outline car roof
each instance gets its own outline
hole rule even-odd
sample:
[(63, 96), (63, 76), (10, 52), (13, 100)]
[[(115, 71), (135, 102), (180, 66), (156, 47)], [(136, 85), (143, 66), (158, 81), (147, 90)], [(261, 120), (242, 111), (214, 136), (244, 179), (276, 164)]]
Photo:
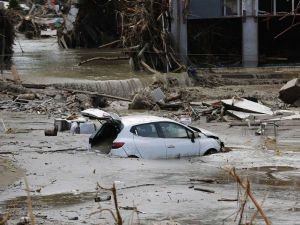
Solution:
[(132, 115), (134, 116), (129, 116), (121, 117), (121, 120), (124, 126), (132, 126), (140, 124), (155, 122), (175, 122), (175, 121), (170, 119), (156, 116), (146, 115)]

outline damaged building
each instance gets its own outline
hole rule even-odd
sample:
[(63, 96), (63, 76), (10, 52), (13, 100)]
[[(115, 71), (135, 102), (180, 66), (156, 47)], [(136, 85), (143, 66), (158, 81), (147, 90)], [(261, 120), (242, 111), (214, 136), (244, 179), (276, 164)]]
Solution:
[(299, 0), (200, 0), (180, 1), (173, 1), (173, 35), (179, 47), (179, 51), (184, 60), (189, 58), (193, 64), (209, 67), (214, 66), (234, 66), (255, 67), (259, 65), (278, 65), (295, 64), (300, 61), (300, 55), (299, 46), (296, 42), (300, 34), (299, 23)]
[[(278, 65), (297, 64), (300, 60), (299, 46), (295, 43), (300, 34), (298, 12), (300, 8), (299, 0), (177, 0), (173, 1), (163, 0), (151, 5), (146, 1), (128, 1), (124, 2), (116, 1), (107, 1), (102, 0), (96, 1), (72, 0), (63, 29), (59, 34), (59, 44), (65, 48), (88, 47), (97, 47), (111, 42), (117, 43), (127, 49), (126, 53), (132, 58), (136, 68), (146, 67), (150, 71), (158, 70), (162, 72), (179, 71), (185, 67), (181, 64), (192, 64), (204, 67), (240, 66), (253, 67), (264, 65)], [(130, 54), (134, 51), (144, 53), (139, 55)], [(141, 58), (145, 59), (144, 66), (139, 62)], [(172, 37), (173, 42), (169, 41), (169, 36)], [(157, 53), (157, 57), (152, 56)]]

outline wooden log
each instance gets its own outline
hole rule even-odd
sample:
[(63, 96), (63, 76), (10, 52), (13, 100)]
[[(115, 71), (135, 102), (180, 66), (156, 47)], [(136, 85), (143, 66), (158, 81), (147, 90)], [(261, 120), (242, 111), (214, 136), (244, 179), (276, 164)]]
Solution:
[(79, 90), (67, 89), (63, 89), (63, 90), (73, 93), (79, 93), (83, 94), (92, 95), (108, 98), (114, 99), (118, 100), (131, 102), (131, 100), (126, 98), (115, 96), (99, 93), (95, 92), (83, 91)]
[(191, 178), (190, 181), (193, 182), (198, 182), (213, 183), (218, 183), (215, 179), (207, 178)]
[(144, 51), (148, 48), (149, 44), (147, 42), (142, 49), (140, 51), (137, 56), (139, 58), (143, 55)]
[(21, 85), (26, 88), (42, 89), (44, 89), (50, 85), (42, 84), (36, 84), (26, 83), (22, 83)]
[(210, 193), (215, 193), (215, 191), (213, 190), (206, 189), (198, 187), (195, 187), (194, 190), (199, 191)]
[(218, 201), (225, 201), (229, 202), (238, 201), (238, 199), (232, 199), (220, 198), (222, 199), (218, 199)]
[(159, 72), (152, 68), (142, 60), (140, 62), (143, 67), (149, 72), (154, 73), (159, 73)]
[[(229, 127), (238, 126), (248, 126), (248, 124), (249, 126), (248, 122), (233, 122), (229, 124)], [(251, 122), (251, 124), (249, 125), (253, 126), (260, 126), (261, 124), (261, 122)]]
[(115, 41), (102, 45), (97, 48), (104, 48), (112, 45), (120, 42), (122, 40), (115, 40)]
[(92, 58), (82, 61), (77, 65), (80, 66), (87, 63), (94, 61), (100, 60), (105, 61), (114, 61), (125, 60), (129, 60), (129, 57), (127, 56), (123, 57), (96, 57)]

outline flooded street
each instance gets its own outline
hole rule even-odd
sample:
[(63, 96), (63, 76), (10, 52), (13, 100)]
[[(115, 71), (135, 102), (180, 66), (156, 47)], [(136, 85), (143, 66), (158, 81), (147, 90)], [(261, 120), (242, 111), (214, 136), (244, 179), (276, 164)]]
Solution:
[(80, 80), (110, 80), (136, 78), (145, 78), (150, 75), (140, 72), (131, 72), (128, 64), (128, 60), (124, 61), (114, 61), (110, 62), (96, 61), (78, 67), (78, 63), (84, 60), (99, 56), (112, 57), (121, 55), (121, 52), (111, 51), (112, 50), (86, 49), (68, 49), (68, 50), (59, 48), (56, 38), (48, 38), (37, 40), (30, 40), (19, 37), (15, 44), (13, 61), (16, 66), (19, 73), (23, 79), (33, 81), (36, 83), (46, 83), (72, 81), (73, 79)]
[[(112, 201), (95, 202), (95, 198), (105, 191), (96, 190), (97, 182), (105, 187), (110, 187), (116, 182), (119, 204), (125, 224), (132, 224), (131, 219), (133, 215), (136, 219), (136, 213), (126, 208), (137, 207), (140, 224), (151, 224), (156, 221), (169, 220), (174, 220), (182, 224), (234, 224), (235, 213), (238, 207), (238, 201), (222, 201), (222, 199), (238, 199), (238, 191), (235, 180), (225, 171), (229, 167), (235, 167), (240, 177), (248, 177), (251, 183), (251, 189), (259, 202), (263, 202), (263, 208), (273, 224), (296, 224), (299, 220), (300, 164), (299, 151), (285, 149), (278, 151), (265, 149), (262, 145), (266, 137), (247, 135), (240, 135), (243, 128), (237, 127), (228, 129), (228, 125), (224, 123), (209, 123), (199, 120), (202, 127), (219, 133), (227, 146), (233, 148), (231, 152), (202, 157), (174, 160), (153, 160), (112, 158), (88, 150), (88, 135), (72, 135), (68, 132), (60, 134), (56, 137), (45, 137), (42, 129), (53, 121), (43, 116), (30, 116), (19, 113), (11, 115), (0, 114), (10, 127), (16, 130), (16, 134), (1, 134), (1, 141), (0, 152), (6, 151), (11, 153), (0, 158), (10, 160), (18, 168), (22, 168), (30, 185), (34, 212), (37, 216), (37, 220), (45, 224), (57, 223), (66, 224), (112, 224), (111, 216), (107, 213), (93, 214), (103, 208), (113, 209)], [(2, 212), (7, 207), (16, 207), (14, 218), (16, 219), (27, 214), (24, 181), (20, 173), (15, 172), (16, 181), (7, 188), (2, 185), (0, 199)], [(202, 187), (215, 193), (196, 191), (193, 187)], [(279, 133), (279, 140), (290, 134), (288, 131)], [(246, 211), (250, 215), (255, 212), (255, 208), (249, 206)], [(20, 132), (29, 128), (33, 129), (27, 133)], [(200, 180), (210, 179), (214, 181), (209, 183)], [(259, 216), (256, 224), (263, 224)]]
[[(58, 136), (45, 136), (44, 130), (52, 126), (57, 114), (39, 111), (28, 112), (18, 112), (2, 110), (0, 114), (0, 118), (8, 129), (4, 129), (0, 125), (0, 214), (11, 213), (10, 224), (15, 224), (28, 215), (28, 207), (27, 194), (30, 194), (36, 224), (116, 224), (108, 209), (115, 211), (113, 197), (111, 191), (99, 189), (97, 183), (106, 188), (116, 185), (118, 204), (124, 223), (129, 225), (136, 224), (227, 225), (238, 224), (242, 205), (244, 205), (242, 219), (249, 221), (255, 217), (253, 224), (266, 224), (247, 194), (251, 192), (265, 213), (272, 225), (300, 225), (300, 120), (278, 121), (276, 131), (273, 125), (267, 126), (264, 135), (255, 135), (256, 128), (245, 126), (230, 126), (230, 121), (214, 121), (207, 123), (205, 115), (191, 124), (212, 131), (219, 135), (229, 151), (201, 157), (184, 158), (173, 160), (151, 160), (128, 158), (113, 158), (89, 149), (89, 134), (71, 134), (70, 131), (58, 132)], [(35, 83), (53, 83), (76, 82), (81, 83), (110, 80), (123, 80), (135, 78), (151, 80), (152, 76), (145, 73), (130, 73), (127, 61), (110, 63), (96, 62), (77, 67), (79, 61), (98, 56), (98, 50), (65, 50), (59, 49), (54, 38), (36, 41), (26, 40), (19, 41), (24, 53), (16, 42), (14, 61), (22, 80)], [(263, 96), (274, 101), (280, 85), (269, 84), (263, 85), (204, 87), (188, 87), (190, 94), (200, 96), (199, 101), (221, 99), (241, 92), (253, 96)], [(103, 110), (117, 112), (121, 116), (129, 114), (147, 114), (174, 118), (177, 111), (151, 110), (128, 110), (128, 104), (113, 103)], [(233, 167), (244, 182), (248, 177), (250, 190), (245, 191), (229, 173)], [(49, 92), (47, 98), (55, 99), (57, 95)], [(117, 54), (107, 51), (100, 54), (108, 56)], [(26, 189), (24, 176), (29, 184), (29, 190)], [(100, 202), (102, 195), (107, 199)], [(161, 221), (172, 221), (165, 224)]]

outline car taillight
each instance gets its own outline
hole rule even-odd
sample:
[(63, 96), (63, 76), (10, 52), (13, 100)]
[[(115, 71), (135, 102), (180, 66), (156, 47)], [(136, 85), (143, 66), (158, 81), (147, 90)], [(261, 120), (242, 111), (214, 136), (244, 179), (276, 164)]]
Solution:
[(123, 142), (114, 142), (112, 145), (112, 149), (117, 149), (122, 147), (125, 143)]

